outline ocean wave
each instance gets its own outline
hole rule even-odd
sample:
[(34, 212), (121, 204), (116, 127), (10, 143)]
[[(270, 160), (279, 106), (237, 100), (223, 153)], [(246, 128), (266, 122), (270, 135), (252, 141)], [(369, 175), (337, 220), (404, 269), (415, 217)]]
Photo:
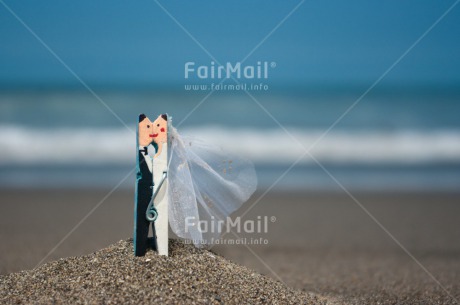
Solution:
[[(224, 149), (248, 158), (257, 163), (280, 164), (290, 164), (300, 158), (299, 164), (310, 164), (315, 162), (305, 153), (306, 149), (319, 161), (337, 164), (383, 164), (387, 163), (411, 164), (460, 162), (460, 130), (377, 130), (359, 131), (333, 130), (317, 142), (324, 131), (311, 129), (289, 129), (289, 135), (281, 129), (253, 129), (231, 128), (219, 126), (203, 126), (205, 127), (181, 129), (181, 133), (203, 139)], [(0, 127), (0, 165), (33, 164), (134, 164), (135, 156), (135, 135), (129, 130), (122, 128), (65, 128), (41, 129), (10, 125)]]

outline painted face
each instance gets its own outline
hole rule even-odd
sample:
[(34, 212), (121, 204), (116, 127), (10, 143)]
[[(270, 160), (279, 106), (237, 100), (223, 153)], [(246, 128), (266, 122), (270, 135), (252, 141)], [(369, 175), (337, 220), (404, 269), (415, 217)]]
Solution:
[(141, 116), (139, 124), (139, 136), (138, 140), (140, 146), (148, 146), (153, 141), (154, 137), (153, 124), (149, 119), (149, 118), (145, 116)]
[(164, 119), (165, 115), (160, 115), (153, 123), (153, 139), (157, 144), (162, 143), (166, 143), (167, 141), (167, 121)]

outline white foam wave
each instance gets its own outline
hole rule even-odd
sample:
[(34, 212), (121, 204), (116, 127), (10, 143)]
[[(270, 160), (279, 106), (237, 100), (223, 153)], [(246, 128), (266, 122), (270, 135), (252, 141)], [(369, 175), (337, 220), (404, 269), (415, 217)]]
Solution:
[(121, 163), (125, 164), (133, 158), (133, 154), (135, 143), (135, 134), (126, 129), (102, 129), (80, 128), (41, 129), (20, 127), (16, 126), (1, 126), (0, 131), (0, 164), (39, 164), (43, 163), (52, 164), (81, 164)]
[[(126, 129), (120, 128), (107, 129), (83, 128), (40, 129), (15, 126), (0, 126), (0, 164), (117, 164), (134, 164), (135, 156), (135, 135)], [(439, 130), (433, 131), (411, 130), (379, 131), (353, 131), (333, 130), (315, 145), (310, 152), (321, 162), (330, 162), (342, 164), (351, 163), (366, 163), (371, 164), (394, 163), (460, 162), (460, 130)], [(248, 157), (254, 161), (272, 164), (292, 163), (305, 153), (305, 149), (313, 145), (322, 134), (322, 131), (305, 129), (289, 129), (293, 139), (280, 129), (234, 129), (215, 126), (204, 127), (181, 130), (184, 134), (196, 136), (242, 156)], [(306, 154), (299, 162), (305, 164), (314, 162)]]

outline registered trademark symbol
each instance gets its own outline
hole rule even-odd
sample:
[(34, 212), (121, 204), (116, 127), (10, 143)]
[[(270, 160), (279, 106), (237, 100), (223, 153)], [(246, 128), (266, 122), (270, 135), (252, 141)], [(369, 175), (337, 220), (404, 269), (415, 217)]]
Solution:
[(275, 216), (271, 216), (271, 219), (270, 217), (271, 222), (276, 222), (276, 217)]
[(275, 68), (276, 66), (276, 62), (271, 62), (270, 64), (271, 68)]

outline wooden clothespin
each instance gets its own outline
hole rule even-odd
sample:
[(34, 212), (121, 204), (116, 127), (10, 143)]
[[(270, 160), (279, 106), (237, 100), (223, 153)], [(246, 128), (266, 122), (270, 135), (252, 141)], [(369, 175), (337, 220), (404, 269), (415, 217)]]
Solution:
[[(134, 218), (134, 254), (137, 256), (144, 256), (147, 250), (149, 241), (148, 235), (150, 224), (152, 224), (153, 240), (152, 247), (161, 255), (168, 255), (168, 197), (167, 193), (168, 185), (168, 128), (171, 120), (166, 114), (162, 114), (153, 122), (143, 114), (140, 114), (137, 132), (137, 155), (136, 162), (137, 176), (135, 197)], [(156, 151), (153, 156), (149, 154), (148, 146), (151, 146)]]

